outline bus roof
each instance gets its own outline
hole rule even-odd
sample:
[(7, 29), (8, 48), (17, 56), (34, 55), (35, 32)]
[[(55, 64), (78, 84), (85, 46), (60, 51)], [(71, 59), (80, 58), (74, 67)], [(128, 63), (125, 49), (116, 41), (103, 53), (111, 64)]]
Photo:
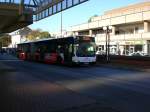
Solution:
[[(83, 37), (83, 35), (80, 35), (76, 36), (72, 36), (59, 38), (49, 38), (36, 40), (23, 42), (18, 44), (18, 45), (23, 44), (33, 43), (46, 41), (51, 40), (58, 40), (70, 38)], [(92, 37), (90, 36), (84, 36), (87, 37)]]

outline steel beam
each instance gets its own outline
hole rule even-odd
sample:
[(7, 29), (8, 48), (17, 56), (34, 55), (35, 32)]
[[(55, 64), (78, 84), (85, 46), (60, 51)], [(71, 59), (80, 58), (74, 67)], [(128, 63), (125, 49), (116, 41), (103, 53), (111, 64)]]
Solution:
[(38, 14), (43, 11), (59, 3), (63, 1), (64, 0), (53, 0), (52, 3), (47, 4), (43, 6), (42, 5), (36, 8), (36, 12), (35, 10), (34, 14)]
[[(34, 21), (38, 21), (47, 17), (53, 15), (62, 11), (70, 8), (85, 2), (89, 0), (80, 0), (76, 3), (72, 0), (71, 4), (68, 3), (71, 1), (67, 0), (59, 0), (61, 1), (57, 0), (57, 2), (53, 2), (53, 3), (46, 5), (48, 6), (41, 7), (43, 6), (36, 8), (36, 12), (35, 10), (34, 15), (36, 15), (36, 20)], [(58, 10), (58, 5), (61, 4), (61, 8), (60, 6), (61, 9)], [(64, 5), (66, 6), (63, 6)], [(49, 14), (46, 14), (47, 13)]]

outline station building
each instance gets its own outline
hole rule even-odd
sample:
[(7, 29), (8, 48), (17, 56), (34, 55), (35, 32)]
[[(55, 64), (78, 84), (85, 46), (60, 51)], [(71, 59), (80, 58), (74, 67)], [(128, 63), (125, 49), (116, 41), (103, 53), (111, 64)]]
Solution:
[(113, 54), (128, 55), (138, 52), (146, 55), (150, 55), (150, 2), (145, 2), (141, 3), (135, 4), (120, 8), (104, 12), (104, 15), (93, 17), (90, 22), (85, 23), (78, 25), (77, 25), (70, 27), (70, 32), (71, 30), (74, 34), (81, 35), (95, 35), (96, 37), (96, 42), (99, 51), (105, 51), (106, 47), (106, 35), (104, 30), (103, 29), (106, 25), (107, 27), (111, 26), (110, 37), (110, 52)]
[(11, 44), (7, 47), (12, 48), (17, 48), (17, 44), (18, 44), (22, 42), (27, 41), (26, 36), (32, 31), (29, 27), (25, 27), (21, 29), (13, 32), (9, 34), (11, 37)]

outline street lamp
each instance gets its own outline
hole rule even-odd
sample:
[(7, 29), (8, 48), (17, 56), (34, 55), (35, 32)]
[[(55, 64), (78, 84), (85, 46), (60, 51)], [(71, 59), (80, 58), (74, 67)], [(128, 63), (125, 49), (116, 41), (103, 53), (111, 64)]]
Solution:
[(63, 36), (62, 35), (63, 23), (62, 10), (61, 12), (61, 39)]
[(105, 31), (106, 35), (106, 61), (109, 62), (110, 60), (110, 33), (112, 29), (112, 26), (104, 26), (103, 29)]

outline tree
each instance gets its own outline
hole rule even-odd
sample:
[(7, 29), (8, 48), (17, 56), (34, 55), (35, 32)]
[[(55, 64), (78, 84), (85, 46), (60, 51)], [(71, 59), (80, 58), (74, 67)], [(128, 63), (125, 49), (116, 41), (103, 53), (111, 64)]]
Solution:
[(40, 31), (38, 30), (34, 30), (30, 32), (27, 36), (27, 40), (36, 40), (40, 35)]
[(50, 38), (51, 36), (49, 33), (49, 32), (44, 31), (43, 33), (42, 31), (38, 29), (39, 30), (34, 30), (30, 32), (27, 36), (27, 40), (35, 40), (39, 39)]
[(3, 47), (8, 47), (11, 43), (11, 36), (7, 34), (4, 34), (0, 36), (0, 41), (1, 45), (0, 46)]
[(95, 14), (96, 15), (94, 15), (88, 19), (88, 23), (91, 22), (92, 18), (97, 17), (99, 16)]
[(52, 36), (48, 33), (50, 32), (41, 32), (40, 35), (40, 39), (45, 38), (50, 38)]

